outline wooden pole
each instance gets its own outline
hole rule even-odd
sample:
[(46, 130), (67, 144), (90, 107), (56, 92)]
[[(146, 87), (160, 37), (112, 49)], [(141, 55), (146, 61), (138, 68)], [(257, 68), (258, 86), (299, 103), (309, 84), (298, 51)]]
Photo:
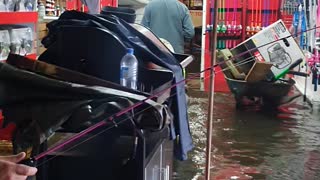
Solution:
[(210, 3), (214, 3), (214, 18), (212, 35), (210, 41), (211, 44), (212, 42), (211, 57), (211, 65), (212, 69), (210, 71), (210, 86), (209, 99), (209, 103), (207, 125), (207, 138), (206, 157), (205, 178), (206, 180), (210, 180), (211, 159), (212, 143), (213, 118), (214, 100), (214, 72), (213, 65), (216, 64), (216, 58), (217, 38), (217, 30), (216, 30), (218, 18), (217, 15), (219, 5), (217, 2), (221, 0), (211, 0)]

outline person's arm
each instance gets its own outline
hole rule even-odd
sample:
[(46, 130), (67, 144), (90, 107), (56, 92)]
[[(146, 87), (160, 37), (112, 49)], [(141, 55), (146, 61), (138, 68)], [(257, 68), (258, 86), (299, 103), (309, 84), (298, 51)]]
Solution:
[(194, 27), (191, 17), (189, 10), (186, 8), (184, 13), (183, 22), (183, 34), (185, 39), (192, 39), (194, 37), (195, 33)]
[(24, 159), (26, 155), (25, 153), (21, 153), (13, 156), (0, 156), (0, 180), (25, 180), (28, 176), (32, 176), (36, 174), (37, 170), (36, 168), (20, 164), (16, 164), (18, 163)]
[(148, 5), (147, 5), (144, 10), (143, 18), (142, 19), (141, 24), (147, 27), (150, 27), (150, 22), (151, 12)]

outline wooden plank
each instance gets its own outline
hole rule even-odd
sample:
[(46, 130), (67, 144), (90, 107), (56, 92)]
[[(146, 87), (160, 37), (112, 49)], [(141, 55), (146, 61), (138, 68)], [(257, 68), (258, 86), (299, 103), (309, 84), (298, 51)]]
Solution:
[(48, 23), (42, 22), (40, 23), (38, 23), (38, 30), (41, 31), (47, 31), (47, 29), (46, 24)]
[(194, 27), (198, 27), (202, 26), (202, 17), (203, 15), (202, 10), (190, 10), (190, 13), (191, 17)]
[(39, 31), (38, 35), (39, 39), (40, 40), (42, 40), (46, 35), (47, 37), (48, 32), (46, 31)]
[(39, 47), (39, 55), (40, 55), (47, 49), (45, 47)]
[(257, 82), (265, 79), (267, 74), (268, 72), (269, 74), (271, 67), (274, 65), (271, 63), (256, 61), (252, 68), (250, 70), (245, 80), (248, 82)]

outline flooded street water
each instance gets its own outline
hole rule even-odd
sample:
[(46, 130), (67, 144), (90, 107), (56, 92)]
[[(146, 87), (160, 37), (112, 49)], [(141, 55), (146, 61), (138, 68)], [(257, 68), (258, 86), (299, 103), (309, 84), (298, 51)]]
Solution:
[[(320, 111), (317, 105), (312, 106), (308, 103), (304, 102), (302, 96), (298, 97), (287, 103), (282, 105), (275, 110), (262, 109), (254, 106), (246, 107), (242, 110), (236, 110), (234, 100), (231, 94), (225, 93), (217, 93), (215, 97), (213, 131), (213, 146), (211, 174), (212, 179), (260, 179), (283, 180), (316, 180), (320, 179)], [(190, 124), (195, 146), (194, 151), (190, 154), (188, 162), (175, 162), (175, 179), (184, 180), (199, 180), (203, 178), (205, 163), (206, 129), (206, 124), (208, 108), (208, 98), (207, 94), (198, 90), (198, 88), (190, 86), (189, 91), (189, 110)], [(294, 90), (294, 94), (299, 93)]]

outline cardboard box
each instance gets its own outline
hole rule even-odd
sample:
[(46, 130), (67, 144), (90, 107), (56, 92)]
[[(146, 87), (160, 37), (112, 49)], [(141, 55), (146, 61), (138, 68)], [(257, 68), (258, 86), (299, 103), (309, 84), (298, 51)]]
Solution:
[(202, 26), (202, 18), (203, 14), (202, 10), (190, 10), (190, 13), (191, 17), (194, 27), (197, 27)]
[(293, 63), (299, 59), (305, 59), (305, 55), (287, 28), (282, 20), (277, 21), (240, 44), (232, 50), (233, 55), (234, 55), (237, 62), (242, 62), (247, 61), (247, 63), (241, 67), (241, 70), (247, 74), (251, 68), (255, 61), (264, 61), (272, 63), (273, 65), (267, 79), (273, 78), (281, 73)]

